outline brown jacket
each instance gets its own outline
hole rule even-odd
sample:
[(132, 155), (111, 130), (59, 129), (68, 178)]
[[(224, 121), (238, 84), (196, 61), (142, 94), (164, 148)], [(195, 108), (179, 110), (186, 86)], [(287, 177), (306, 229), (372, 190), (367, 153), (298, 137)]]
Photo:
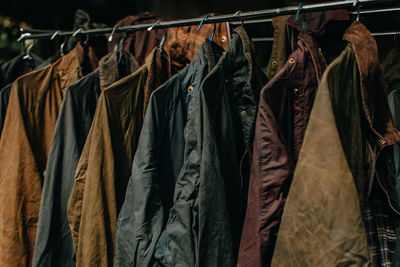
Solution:
[[(203, 24), (200, 30), (198, 31), (198, 26), (189, 26), (173, 28), (169, 28), (167, 34), (167, 39), (163, 48), (170, 53), (172, 63), (176, 71), (179, 71), (189, 64), (195, 57), (200, 46), (214, 31), (214, 24)], [(216, 23), (213, 41), (224, 49), (226, 49), (229, 42), (226, 23)]]
[[(144, 95), (148, 94), (164, 82), (170, 77), (170, 68), (153, 63), (155, 57), (161, 56), (153, 50), (149, 56), (145, 65), (132, 74), (120, 80), (104, 90), (99, 99), (92, 125), (77, 167), (75, 181), (69, 201), (67, 212), (76, 253), (76, 266), (112, 266), (115, 253), (115, 234), (118, 214), (124, 200), (126, 187), (131, 171), (131, 165), (136, 148), (143, 120)], [(169, 64), (168, 55), (164, 53), (164, 63)], [(151, 77), (161, 77), (160, 79), (148, 78)]]
[(56, 122), (65, 89), (82, 76), (82, 69), (80, 65), (83, 58), (83, 48), (79, 44), (72, 51), (51, 65), (25, 75), (14, 81), (2, 136), (0, 143), (0, 257), (0, 266), (30, 266), (34, 249), (37, 223), (41, 198), (41, 190), (43, 179), (43, 175)]
[[(158, 46), (162, 39), (163, 35), (163, 30), (155, 29), (151, 31), (137, 31), (128, 35), (124, 42), (123, 47), (125, 51), (132, 53), (140, 66), (145, 64), (147, 56), (151, 53), (154, 47)], [(125, 26), (152, 23), (156, 22), (157, 20), (155, 16), (149, 12), (145, 12), (137, 15), (131, 15), (124, 18), (118, 21), (115, 25)], [(108, 48), (109, 52), (113, 51), (119, 43), (121, 39), (122, 33), (115, 33), (112, 42), (108, 42)]]

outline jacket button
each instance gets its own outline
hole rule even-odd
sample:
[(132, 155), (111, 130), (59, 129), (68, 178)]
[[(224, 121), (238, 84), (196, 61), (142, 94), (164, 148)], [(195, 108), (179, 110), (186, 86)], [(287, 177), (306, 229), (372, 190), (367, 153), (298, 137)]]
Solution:
[(299, 90), (299, 88), (294, 88), (294, 93), (297, 94)]
[(227, 79), (225, 79), (225, 83), (228, 83), (230, 81)]
[(243, 109), (241, 112), (242, 115), (245, 115), (246, 113), (245, 109), (244, 111)]
[(287, 61), (291, 64), (294, 64), (295, 62), (296, 61), (292, 58), (291, 58)]
[(276, 67), (278, 65), (277, 61), (273, 60), (275, 61), (272, 61), (271, 65), (272, 67)]
[(227, 40), (226, 36), (222, 36), (221, 39), (222, 44), (223, 43), (226, 42), (226, 38)]
[(188, 89), (189, 92), (193, 91), (194, 87), (193, 89), (193, 86), (189, 86)]

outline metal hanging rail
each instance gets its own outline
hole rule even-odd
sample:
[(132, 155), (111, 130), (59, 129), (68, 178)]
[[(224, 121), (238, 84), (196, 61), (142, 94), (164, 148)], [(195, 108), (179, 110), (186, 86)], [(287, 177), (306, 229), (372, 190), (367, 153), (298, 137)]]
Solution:
[[(349, 12), (351, 16), (352, 15), (356, 15), (361, 14), (359, 15), (368, 14), (384, 13), (389, 12), (400, 12), (400, 7), (398, 8), (380, 8), (368, 10), (360, 10), (360, 12), (357, 11), (353, 11)], [(246, 20), (245, 24), (256, 24), (272, 22), (272, 19), (268, 18), (269, 19), (258, 19)], [(235, 25), (241, 25), (241, 22), (232, 21), (234, 22), (230, 22), (230, 24)]]
[[(75, 35), (101, 35), (109, 33), (113, 31), (118, 32), (130, 32), (146, 30), (150, 27), (154, 29), (161, 29), (175, 27), (199, 25), (203, 18), (193, 18), (191, 19), (187, 19), (172, 21), (162, 21), (156, 24), (152, 23), (119, 27), (115, 29), (112, 27), (97, 29), (83, 30), (77, 33), (76, 31), (59, 31), (57, 37), (63, 37)], [(226, 22), (240, 21), (265, 18), (266, 19), (282, 15), (287, 15), (296, 14), (298, 10), (298, 6), (289, 7), (238, 13), (225, 15), (213, 16), (204, 19), (203, 23), (208, 24)], [(301, 6), (300, 13), (344, 8), (353, 9), (371, 7), (384, 4), (398, 2), (398, 0), (349, 0), (345, 1), (326, 2)], [(19, 40), (34, 39), (48, 39), (53, 36), (53, 32), (48, 32), (44, 33), (26, 33), (22, 34)]]

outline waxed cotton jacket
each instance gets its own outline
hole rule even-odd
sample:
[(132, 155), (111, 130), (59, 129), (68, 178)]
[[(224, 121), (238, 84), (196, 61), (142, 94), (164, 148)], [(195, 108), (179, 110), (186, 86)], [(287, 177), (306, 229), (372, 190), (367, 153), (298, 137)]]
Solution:
[(152, 94), (142, 129), (132, 168), (132, 172), (129, 182), (124, 203), (118, 219), (117, 232), (117, 245), (116, 266), (154, 266), (158, 264), (154, 257), (155, 245), (166, 223), (170, 209), (173, 203), (173, 195), (176, 181), (183, 164), (184, 142), (184, 131), (187, 118), (202, 81), (208, 73), (215, 65), (224, 50), (207, 39), (199, 48), (196, 56), (189, 65), (163, 85)]
[(40, 205), (43, 180), (43, 172), (45, 168), (56, 122), (61, 106), (63, 95), (67, 87), (81, 77), (83, 70), (80, 65), (83, 57), (83, 48), (78, 44), (72, 51), (54, 63), (44, 68), (27, 74), (19, 78), (13, 83), (4, 128), (0, 142), (0, 259), (0, 266), (31, 266), (34, 249), (36, 231)]
[(389, 266), (394, 249), (396, 238), (395, 226), (398, 219), (396, 203), (393, 195), (392, 178), (388, 169), (394, 157), (390, 149), (392, 145), (400, 140), (399, 132), (395, 128), (388, 107), (382, 71), (378, 61), (376, 42), (364, 25), (356, 21), (345, 31), (344, 39), (349, 43), (339, 57), (330, 64), (324, 74), (317, 93), (306, 134), (285, 207), (271, 266), (373, 266)]
[[(145, 90), (153, 91), (171, 76), (170, 60), (167, 53), (160, 54), (154, 50), (147, 58), (146, 64), (136, 71), (106, 88), (99, 97), (92, 125), (85, 143), (77, 168), (73, 188), (68, 202), (67, 213), (76, 254), (76, 266), (113, 266), (115, 252), (115, 240), (117, 217), (125, 197), (125, 192), (131, 171), (132, 160), (136, 150), (143, 119), (143, 111)], [(165, 60), (154, 61), (154, 57), (165, 57)], [(164, 62), (164, 65), (152, 64), (155, 62)], [(157, 76), (163, 79), (148, 78)]]
[(193, 109), (189, 116), (185, 144), (184, 163), (175, 187), (174, 202), (170, 212), (166, 228), (157, 243), (155, 255), (165, 266), (235, 266), (247, 197), (247, 186), (252, 142), (253, 128), (255, 120), (259, 93), (267, 78), (254, 63), (254, 49), (250, 40), (242, 27), (238, 27), (234, 31), (230, 42), (224, 54), (202, 83), (193, 104)]
[(72, 189), (76, 167), (91, 125), (99, 96), (104, 89), (124, 76), (135, 71), (139, 67), (132, 55), (125, 52), (119, 65), (116, 51), (100, 59), (99, 68), (68, 87), (65, 93), (50, 149), (49, 158), (44, 175), (44, 179), (35, 248), (33, 266), (75, 266), (74, 251), (71, 233), (67, 217), (67, 204)]
[(252, 166), (250, 180), (246, 218), (243, 229), (238, 261), (238, 266), (268, 266), (272, 258), (273, 251), (285, 200), (290, 184), (294, 166), (293, 159), (297, 159), (303, 139), (320, 78), (326, 67), (325, 59), (310, 35), (303, 32), (298, 35), (297, 49), (290, 56), (285, 65), (263, 89), (261, 94), (255, 134)]

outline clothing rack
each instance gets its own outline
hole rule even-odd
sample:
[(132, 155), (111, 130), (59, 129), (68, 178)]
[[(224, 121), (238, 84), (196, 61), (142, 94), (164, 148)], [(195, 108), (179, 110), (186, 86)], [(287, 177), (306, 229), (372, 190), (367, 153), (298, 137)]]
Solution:
[[(258, 11), (242, 12), (239, 11), (234, 14), (212, 16), (201, 18), (197, 18), (169, 21), (158, 21), (154, 23), (135, 25), (116, 27), (111, 27), (96, 29), (72, 31), (49, 31), (38, 33), (38, 31), (32, 30), (22, 31), (20, 38), (17, 40), (22, 41), (28, 39), (49, 39), (53, 37), (85, 36), (90, 35), (102, 35), (113, 32), (131, 32), (155, 29), (163, 29), (173, 27), (177, 27), (199, 25), (200, 23), (207, 24), (226, 22), (241, 22), (249, 20), (262, 19), (269, 19), (277, 16), (297, 14), (297, 12), (301, 13), (346, 8), (344, 9), (359, 10), (356, 14), (381, 12), (375, 7), (383, 4), (394, 3), (398, 2), (398, 0), (347, 0), (345, 1), (324, 2), (313, 4), (304, 5), (301, 7), (293, 6), (281, 8), (262, 10)], [(368, 7), (375, 8), (368, 11), (361, 11), (360, 8), (366, 8)], [(396, 11), (399, 9), (393, 9), (389, 8), (382, 11)], [(260, 39), (270, 40), (272, 38), (257, 38)], [(56, 36), (53, 35), (57, 32)]]

